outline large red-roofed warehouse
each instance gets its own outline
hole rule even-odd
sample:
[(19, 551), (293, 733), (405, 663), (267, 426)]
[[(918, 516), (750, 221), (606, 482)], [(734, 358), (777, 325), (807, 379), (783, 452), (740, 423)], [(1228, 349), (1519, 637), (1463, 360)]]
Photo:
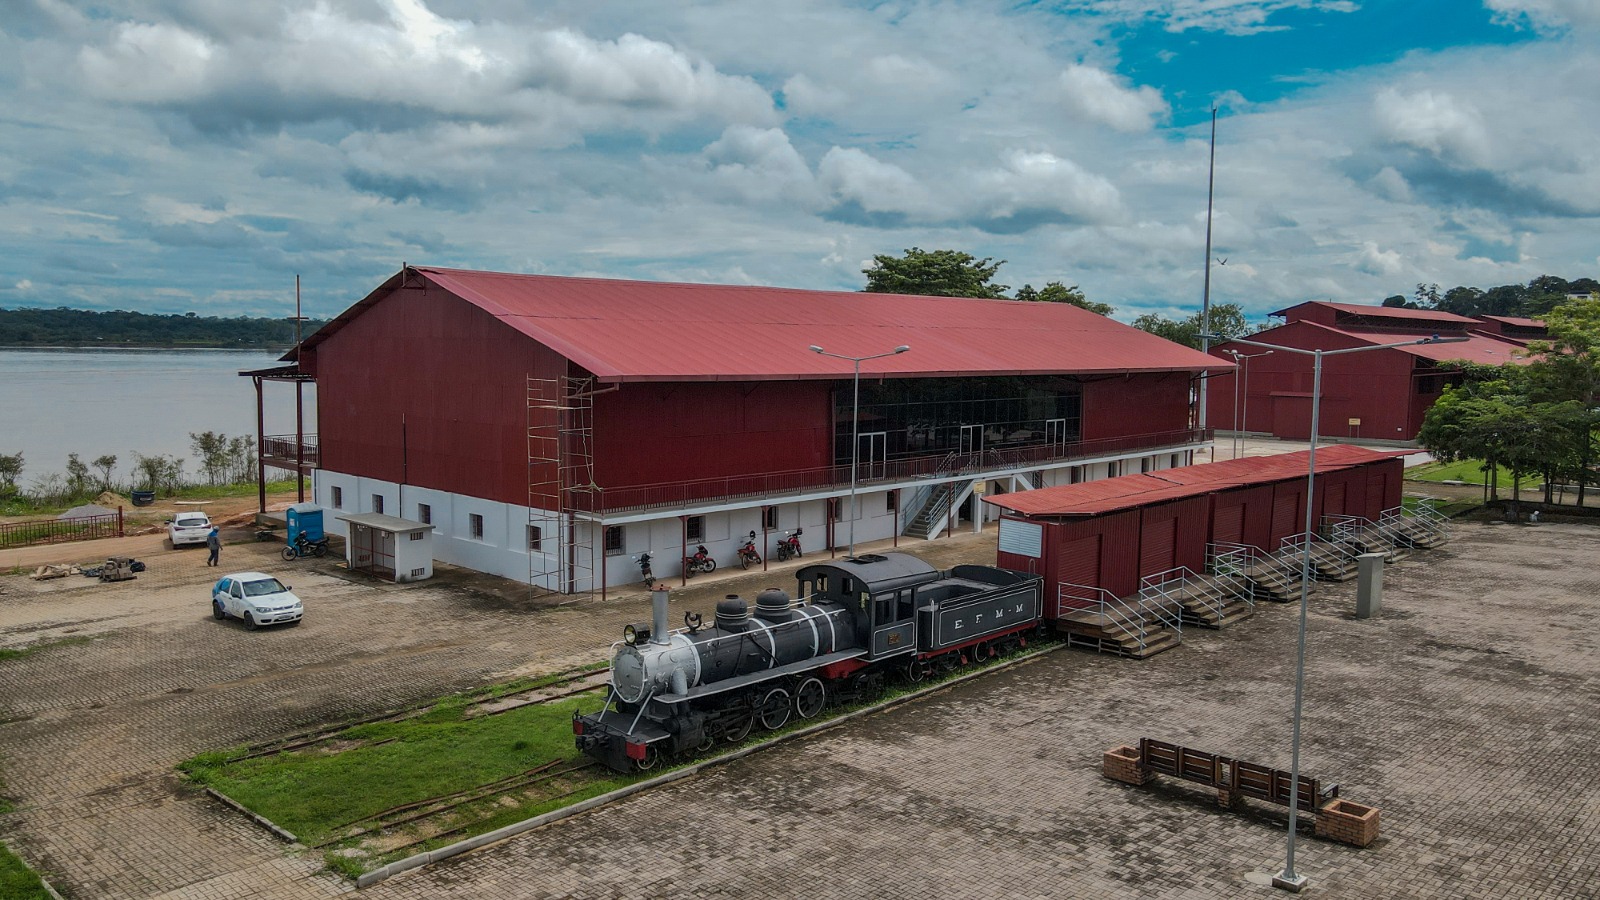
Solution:
[(765, 557), (784, 533), (803, 527), (806, 551), (845, 546), (851, 466), (852, 364), (809, 351), (812, 344), (849, 357), (912, 349), (861, 364), (857, 462), (860, 505), (853, 532), (857, 543), (906, 534), (928, 538), (964, 519), (983, 521), (982, 494), (1162, 469), (1185, 463), (1209, 437), (1192, 423), (1191, 388), (1201, 373), (1232, 366), (1089, 312), (1064, 304), (534, 276), (408, 266), (303, 342), (295, 373), (318, 385), (316, 503), (347, 512), (380, 512), (435, 525), (438, 559), (568, 593), (637, 580), (637, 554), (654, 554), (656, 576), (678, 576), (683, 552), (703, 543), (725, 567), (752, 530)]
[[(1526, 361), (1526, 341), (1540, 336), (1542, 323), (1524, 319), (1473, 319), (1446, 312), (1312, 301), (1275, 312), (1286, 324), (1248, 336), (1253, 341), (1308, 350), (1331, 350), (1380, 345), (1439, 336), (1468, 338), (1461, 342), (1411, 346), (1324, 357), (1320, 427), (1323, 437), (1410, 441), (1419, 433), (1425, 414), (1446, 386), (1459, 380), (1457, 361), (1494, 365)], [(1271, 434), (1279, 438), (1301, 440), (1309, 438), (1313, 360), (1309, 355), (1279, 351), (1264, 354), (1260, 346), (1224, 341), (1210, 348), (1214, 356), (1232, 360), (1231, 350), (1250, 357), (1238, 370), (1207, 379), (1208, 423), (1220, 429)]]

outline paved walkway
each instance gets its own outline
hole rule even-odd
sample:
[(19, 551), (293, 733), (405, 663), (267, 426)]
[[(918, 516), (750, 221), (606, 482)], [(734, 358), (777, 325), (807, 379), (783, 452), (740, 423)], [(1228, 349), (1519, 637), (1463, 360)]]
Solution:
[[(885, 897), (968, 896), (1277, 896), (1261, 883), (1282, 858), (1282, 816), (1266, 807), (1229, 815), (1183, 784), (1136, 790), (1099, 778), (1099, 752), (1145, 734), (1286, 767), (1294, 609), (1272, 605), (1225, 633), (1191, 631), (1184, 647), (1139, 664), (1071, 651), (824, 734), (364, 891), (372, 897), (741, 896)], [(0, 647), (79, 637), (0, 666), (0, 774), (18, 810), (0, 818), (0, 835), (71, 897), (308, 898), (349, 894), (351, 885), (183, 784), (172, 766), (196, 752), (263, 740), (521, 674), (562, 669), (598, 658), (624, 623), (646, 616), (643, 591), (559, 606), (500, 580), (455, 574), (425, 585), (379, 586), (344, 579), (332, 566), (283, 563), (266, 544), (225, 549), (230, 566), (279, 573), (309, 599), (305, 626), (253, 633), (207, 618), (204, 554), (169, 551), (134, 583), (0, 578)], [(1313, 596), (1304, 768), (1384, 810), (1384, 839), (1365, 852), (1306, 838), (1300, 864), (1324, 897), (1595, 896), (1600, 857), (1600, 757), (1589, 721), (1600, 704), (1600, 639), (1593, 628), (1596, 534), (1588, 525), (1464, 526), (1457, 542), (1392, 570), (1385, 617), (1365, 623), (1350, 619), (1352, 585), (1330, 587)], [(674, 617), (730, 592), (788, 583), (793, 562), (777, 573), (724, 573), (674, 594)], [(938, 564), (993, 558), (993, 531), (925, 544)]]

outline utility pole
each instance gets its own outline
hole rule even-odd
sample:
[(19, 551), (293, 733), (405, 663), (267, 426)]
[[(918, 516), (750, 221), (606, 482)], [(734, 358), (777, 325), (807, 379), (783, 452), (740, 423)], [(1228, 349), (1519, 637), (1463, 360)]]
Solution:
[[(1208, 175), (1208, 195), (1205, 244), (1205, 261), (1201, 326), (1201, 351), (1209, 354), (1211, 331), (1209, 316), (1210, 310), (1210, 277), (1212, 258), (1212, 227), (1217, 107), (1213, 104), (1211, 113), (1210, 157)], [(1198, 426), (1203, 431), (1207, 426), (1207, 399), (1208, 381), (1202, 373), (1198, 402)]]

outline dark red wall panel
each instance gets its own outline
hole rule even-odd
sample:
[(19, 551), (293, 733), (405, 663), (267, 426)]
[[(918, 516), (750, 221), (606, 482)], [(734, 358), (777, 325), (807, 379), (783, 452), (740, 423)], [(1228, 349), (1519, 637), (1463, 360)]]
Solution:
[(319, 442), (325, 469), (483, 497), (510, 503), (528, 502), (527, 376), (556, 377), (565, 371), (565, 360), (465, 302), (435, 287), (396, 290), (330, 337), (317, 349)]
[(1204, 571), (1206, 546), (1209, 533), (1208, 523), (1209, 497), (1203, 495), (1142, 508), (1141, 515), (1140, 578), (1184, 565), (1196, 573)]
[(1083, 387), (1082, 404), (1082, 438), (1087, 441), (1180, 430), (1189, 428), (1189, 373), (1150, 374), (1144, 373), (1086, 382)]
[(813, 381), (753, 382), (625, 383), (619, 390), (595, 398), (595, 444), (606, 449), (596, 460), (596, 481), (608, 488), (815, 468), (832, 465), (830, 383)]

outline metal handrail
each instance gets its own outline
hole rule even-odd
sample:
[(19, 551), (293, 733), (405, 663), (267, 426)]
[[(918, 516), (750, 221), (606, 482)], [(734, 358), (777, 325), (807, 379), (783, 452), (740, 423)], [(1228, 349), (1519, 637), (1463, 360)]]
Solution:
[(1225, 605), (1219, 596), (1204, 590), (1197, 591), (1195, 586), (1206, 584), (1197, 573), (1185, 566), (1176, 567), (1144, 577), (1141, 581), (1140, 599), (1145, 599), (1153, 595), (1178, 606), (1180, 610), (1185, 606), (1184, 601), (1185, 597), (1211, 611), (1220, 619)]
[(1173, 630), (1181, 641), (1181, 617), (1175, 621), (1159, 609), (1152, 610), (1140, 604), (1131, 603), (1100, 587), (1063, 583), (1058, 586), (1055, 616), (1058, 620), (1066, 609), (1084, 612), (1095, 612), (1106, 622), (1114, 624), (1126, 633), (1136, 638), (1141, 652), (1148, 646), (1150, 629), (1147, 615), (1153, 612), (1156, 618)]
[[(766, 497), (843, 487), (851, 482), (851, 466), (843, 465), (815, 468), (611, 488), (591, 486), (572, 491), (569, 498), (576, 510), (591, 513), (614, 512), (681, 506), (694, 502), (712, 502), (746, 496)], [(1044, 462), (1065, 461), (1116, 452), (1151, 451), (1209, 440), (1211, 429), (1182, 429), (1133, 436), (1001, 450), (990, 450), (891, 460), (873, 466), (876, 470), (857, 480), (862, 484), (945, 478), (1008, 469), (1033, 468)]]

